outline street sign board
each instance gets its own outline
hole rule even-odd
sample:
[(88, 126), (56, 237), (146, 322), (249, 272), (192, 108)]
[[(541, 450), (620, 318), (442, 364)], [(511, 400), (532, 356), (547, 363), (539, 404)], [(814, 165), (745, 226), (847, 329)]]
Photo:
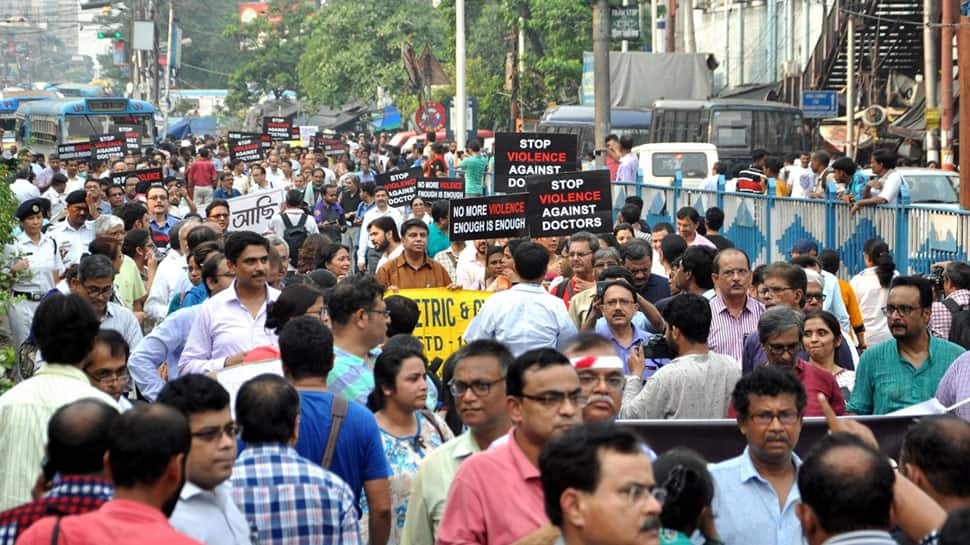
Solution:
[(639, 38), (639, 6), (624, 6), (622, 7), (610, 7), (610, 16), (611, 39), (618, 40), (635, 40)]
[(802, 92), (802, 99), (801, 104), (803, 116), (807, 118), (829, 118), (838, 116), (838, 93), (835, 91), (827, 91), (807, 90)]
[(961, 4), (960, 12), (961, 16), (970, 17), (970, 0), (963, 0)]

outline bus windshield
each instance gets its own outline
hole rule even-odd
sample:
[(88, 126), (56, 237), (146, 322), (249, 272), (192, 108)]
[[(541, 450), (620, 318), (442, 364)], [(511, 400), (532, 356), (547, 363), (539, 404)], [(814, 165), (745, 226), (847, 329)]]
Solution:
[(138, 131), (143, 139), (153, 137), (152, 126), (152, 116), (144, 114), (140, 115), (118, 114), (111, 115), (103, 114), (99, 115), (87, 114), (85, 115), (66, 115), (62, 137), (62, 142), (72, 142), (87, 141), (92, 136), (130, 130)]
[(0, 116), (0, 129), (9, 132), (13, 132), (15, 129), (16, 121), (15, 117), (11, 116), (10, 117)]
[(749, 146), (748, 136), (752, 127), (752, 111), (714, 110), (712, 117), (714, 144), (719, 147), (745, 148)]

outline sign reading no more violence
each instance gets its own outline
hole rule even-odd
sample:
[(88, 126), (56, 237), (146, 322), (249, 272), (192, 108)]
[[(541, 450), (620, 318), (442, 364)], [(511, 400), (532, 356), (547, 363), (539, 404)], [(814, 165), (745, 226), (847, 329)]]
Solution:
[(528, 194), (524, 193), (484, 197), (475, 197), (450, 201), (449, 240), (454, 241), (461, 241), (498, 238), (518, 238), (527, 235), (526, 210)]
[(569, 134), (517, 133), (495, 133), (495, 193), (512, 193), (526, 191), (526, 177), (555, 174), (576, 169), (578, 140), (576, 135)]
[(388, 191), (388, 206), (395, 207), (410, 206), (411, 202), (417, 193), (417, 180), (422, 174), (421, 167), (416, 167), (406, 170), (381, 173), (375, 176), (375, 182), (378, 187), (382, 186)]
[(58, 145), (57, 148), (58, 157), (63, 161), (71, 160), (86, 161), (90, 160), (92, 155), (92, 146), (90, 142), (83, 142)]
[(127, 179), (131, 177), (137, 177), (140, 182), (159, 183), (163, 183), (163, 174), (161, 166), (156, 168), (141, 169), (119, 173), (111, 177), (112, 184), (124, 186)]
[(464, 198), (465, 194), (465, 182), (463, 178), (417, 178), (417, 197), (429, 202), (440, 200), (451, 200)]
[(605, 233), (612, 232), (613, 225), (611, 188), (608, 170), (570, 172), (527, 178), (527, 185), (529, 196), (527, 213), (530, 236), (535, 237), (570, 235), (578, 231), (587, 231), (593, 233)]

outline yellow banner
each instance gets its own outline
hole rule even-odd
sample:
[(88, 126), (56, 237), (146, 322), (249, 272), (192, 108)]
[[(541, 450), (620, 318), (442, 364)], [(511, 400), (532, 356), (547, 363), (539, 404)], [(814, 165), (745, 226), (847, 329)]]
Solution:
[(405, 289), (395, 293), (387, 292), (385, 296), (398, 295), (410, 298), (417, 303), (420, 314), (419, 320), (413, 335), (422, 341), (425, 347), (425, 353), (429, 361), (439, 357), (443, 360), (456, 351), (464, 344), (462, 336), (470, 321), (476, 316), (482, 305), (493, 292), (464, 290), (449, 290), (445, 288), (429, 288), (427, 289)]

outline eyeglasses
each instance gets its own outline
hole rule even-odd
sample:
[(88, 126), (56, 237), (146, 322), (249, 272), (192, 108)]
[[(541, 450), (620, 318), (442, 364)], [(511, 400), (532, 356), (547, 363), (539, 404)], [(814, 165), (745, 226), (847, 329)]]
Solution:
[(104, 370), (99, 371), (93, 374), (89, 374), (90, 378), (99, 384), (104, 385), (110, 384), (117, 381), (127, 383), (129, 379), (129, 374), (126, 366), (116, 371)]
[(460, 381), (452, 380), (447, 384), (450, 392), (456, 397), (462, 397), (470, 388), (477, 397), (483, 397), (488, 395), (492, 386), (505, 380), (505, 376), (491, 382), (483, 381), (475, 381), (468, 383)]
[(199, 431), (191, 433), (192, 438), (198, 438), (206, 442), (212, 442), (220, 438), (224, 434), (233, 439), (238, 438), (241, 432), (241, 427), (236, 425), (235, 423), (231, 423), (222, 428), (214, 427), (205, 428)]
[(605, 307), (628, 307), (636, 304), (636, 302), (631, 300), (623, 299), (617, 299), (605, 301), (601, 304)]
[(795, 343), (786, 345), (772, 344), (769, 343), (765, 345), (766, 352), (775, 356), (781, 356), (785, 354), (796, 354), (802, 347), (801, 343)]
[(229, 213), (224, 213), (222, 214), (212, 214), (207, 217), (210, 219), (225, 219), (229, 217)]
[(758, 294), (763, 297), (768, 295), (770, 293), (774, 297), (778, 296), (782, 293), (786, 291), (790, 291), (794, 288), (787, 287), (765, 286), (758, 290)]
[(751, 415), (751, 420), (756, 424), (762, 426), (766, 426), (771, 424), (776, 417), (782, 425), (787, 425), (795, 424), (800, 416), (797, 411), (782, 411), (777, 413), (766, 411)]
[(584, 258), (590, 255), (594, 252), (588, 251), (586, 252), (576, 252), (568, 253), (567, 252), (566, 257), (573, 258)]
[(602, 262), (598, 262), (594, 263), (593, 267), (595, 268), (599, 268), (614, 267), (619, 266), (619, 263), (614, 261), (600, 261)]
[(382, 314), (386, 317), (390, 317), (391, 313), (389, 309), (386, 308), (382, 310), (370, 309), (365, 309), (363, 310), (367, 313), (373, 313)]
[(622, 376), (601, 376), (590, 373), (584, 373), (579, 375), (580, 385), (586, 390), (591, 390), (596, 387), (600, 382), (605, 383), (609, 390), (618, 391), (623, 389), (625, 381)]
[(739, 268), (737, 269), (732, 269), (719, 272), (720, 273), (714, 273), (726, 277), (739, 276), (743, 277), (748, 275), (751, 271), (746, 268)]
[(898, 313), (901, 316), (906, 316), (912, 313), (916, 310), (918, 310), (918, 307), (916, 307), (905, 305), (895, 306), (897, 305), (886, 305), (882, 310), (884, 314), (888, 317)]
[(539, 403), (544, 407), (548, 409), (558, 409), (568, 399), (571, 404), (579, 408), (584, 407), (588, 401), (588, 396), (584, 395), (580, 388), (572, 392), (562, 392), (550, 391), (537, 396), (523, 393), (520, 397)]
[(826, 295), (821, 293), (805, 293), (805, 300), (816, 300), (823, 303), (826, 299)]
[(629, 505), (637, 505), (641, 503), (651, 496), (658, 502), (662, 508), (667, 498), (668, 494), (667, 490), (663, 487), (659, 486), (648, 487), (637, 483), (633, 483), (620, 492), (627, 495)]
[(110, 297), (113, 293), (114, 289), (113, 285), (109, 285), (104, 287), (90, 286), (86, 285), (82, 285), (88, 296), (93, 297)]

